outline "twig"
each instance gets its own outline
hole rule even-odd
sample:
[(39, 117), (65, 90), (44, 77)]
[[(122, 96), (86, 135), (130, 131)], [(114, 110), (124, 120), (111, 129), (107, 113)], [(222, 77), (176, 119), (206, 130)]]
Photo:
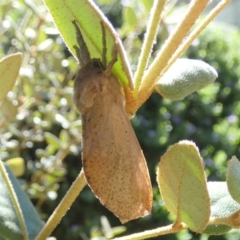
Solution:
[(151, 230), (146, 231), (139, 233), (133, 234), (131, 235), (118, 238), (115, 238), (115, 240), (138, 240), (150, 238), (157, 237), (157, 236), (169, 234), (174, 233), (187, 228), (188, 227), (184, 224), (175, 224), (175, 223), (168, 226), (162, 227), (161, 227)]
[(204, 19), (191, 33), (184, 41), (171, 58), (167, 65), (162, 72), (161, 75), (163, 75), (175, 61), (178, 58), (183, 54), (193, 41), (204, 29), (216, 16), (231, 0), (223, 0), (207, 15)]
[(145, 102), (150, 95), (153, 90), (154, 86), (166, 65), (174, 53), (187, 35), (197, 19), (202, 12), (205, 8), (209, 1), (210, 0), (195, 0), (190, 4), (184, 19), (182, 19), (176, 27), (175, 30), (165, 43), (155, 59), (143, 76), (142, 83), (138, 96), (137, 103), (134, 107), (137, 108), (131, 112), (135, 112), (138, 108), (140, 106)]
[(74, 201), (81, 191), (86, 184), (86, 182), (84, 176), (83, 170), (82, 170), (62, 200), (58, 206), (48, 220), (44, 227), (39, 234), (36, 239), (37, 240), (45, 240), (52, 232), (58, 224), (69, 209)]
[(155, 0), (152, 8), (150, 13), (150, 17), (147, 28), (141, 52), (138, 63), (137, 69), (134, 76), (134, 92), (137, 93), (140, 87), (143, 74), (148, 64), (149, 59), (156, 36), (158, 29), (160, 21), (161, 21), (163, 9), (166, 2), (166, 0)]

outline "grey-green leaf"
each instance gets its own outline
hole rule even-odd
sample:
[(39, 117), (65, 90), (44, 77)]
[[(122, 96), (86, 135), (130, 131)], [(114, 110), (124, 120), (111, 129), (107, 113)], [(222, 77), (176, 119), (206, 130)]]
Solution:
[[(22, 234), (18, 219), (13, 205), (7, 188), (0, 173), (0, 235), (4, 238), (11, 240), (22, 240)], [(39, 217), (36, 211), (25, 192), (22, 189), (18, 181), (11, 171), (9, 167), (5, 165), (5, 167), (18, 199), (24, 218), (27, 229), (28, 235), (29, 240), (34, 240), (42, 228), (43, 227), (43, 223)]]
[(240, 164), (238, 160), (234, 155), (230, 161), (229, 160), (227, 171), (227, 183), (229, 192), (234, 200), (240, 203), (240, 168)]
[[(233, 200), (230, 194), (229, 194), (226, 182), (209, 182), (207, 183), (211, 204), (211, 217), (217, 217), (219, 218), (228, 217), (240, 209), (240, 204)], [(202, 232), (211, 235), (220, 235), (225, 233), (232, 229), (231, 228), (231, 227), (226, 225), (220, 224), (222, 225), (212, 225), (214, 224), (206, 226), (208, 227)]]
[(190, 59), (186, 59), (182, 58), (177, 60), (169, 69), (160, 79), (156, 85), (155, 88), (156, 91), (165, 98), (172, 100), (180, 100), (194, 92), (199, 90), (211, 83), (216, 79), (218, 75), (215, 69), (208, 64), (202, 61), (198, 60)]

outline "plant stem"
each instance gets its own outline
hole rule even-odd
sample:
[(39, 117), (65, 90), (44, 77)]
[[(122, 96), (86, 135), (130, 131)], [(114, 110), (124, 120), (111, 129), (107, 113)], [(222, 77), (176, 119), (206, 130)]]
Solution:
[(143, 76), (142, 83), (138, 96), (136, 107), (132, 112), (135, 112), (139, 106), (141, 106), (147, 99), (150, 95), (153, 90), (155, 84), (159, 78), (163, 69), (164, 69), (171, 57), (177, 49), (187, 35), (197, 19), (201, 13), (205, 8), (209, 1), (210, 0), (195, 0), (190, 3), (189, 7), (185, 16), (179, 23), (176, 27), (175, 30), (165, 43), (155, 59)]
[(139, 233), (133, 234), (131, 235), (118, 238), (115, 238), (115, 240), (138, 240), (150, 238), (156, 237), (162, 235), (174, 233), (187, 228), (187, 226), (183, 224), (177, 224), (179, 225), (173, 224), (171, 224), (171, 225), (163, 227), (162, 227), (155, 229), (146, 231)]
[(137, 93), (140, 87), (141, 83), (142, 77), (147, 66), (152, 49), (155, 40), (159, 25), (160, 22), (162, 17), (162, 13), (166, 0), (155, 0), (152, 8), (150, 13), (150, 17), (147, 28), (141, 52), (138, 63), (137, 69), (135, 73), (134, 80), (134, 92)]
[(44, 227), (39, 234), (36, 239), (37, 240), (45, 240), (52, 232), (71, 206), (74, 201), (81, 191), (86, 184), (86, 182), (84, 176), (83, 170), (81, 170), (81, 171), (76, 179), (58, 206), (48, 220)]
[(19, 204), (18, 199), (15, 192), (11, 182), (9, 178), (5, 168), (2, 161), (0, 159), (0, 171), (2, 175), (4, 181), (6, 185), (15, 210), (19, 221), (20, 226), (22, 230), (23, 238), (23, 240), (27, 240), (28, 238), (27, 228), (26, 227), (25, 222), (21, 208)]

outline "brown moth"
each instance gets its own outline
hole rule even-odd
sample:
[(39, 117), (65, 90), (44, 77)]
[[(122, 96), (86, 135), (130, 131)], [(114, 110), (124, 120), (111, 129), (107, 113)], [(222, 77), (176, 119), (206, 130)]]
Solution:
[(152, 190), (148, 170), (144, 156), (124, 108), (125, 100), (121, 86), (116, 78), (111, 73), (111, 69), (117, 59), (117, 47), (112, 50), (112, 59), (106, 67), (106, 42), (105, 29), (102, 22), (103, 46), (102, 62), (100, 59), (91, 59), (88, 50), (76, 21), (72, 21), (76, 29), (78, 43), (80, 47), (74, 46), (80, 63), (82, 67), (77, 74), (74, 85), (74, 102), (82, 117), (83, 151), (82, 156), (83, 168), (86, 180), (93, 192), (99, 199), (102, 204), (119, 217), (122, 223), (150, 214), (152, 203)]

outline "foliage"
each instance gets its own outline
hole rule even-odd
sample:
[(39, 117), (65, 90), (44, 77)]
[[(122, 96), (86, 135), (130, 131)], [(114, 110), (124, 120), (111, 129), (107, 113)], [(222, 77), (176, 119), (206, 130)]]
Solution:
[[(2, 18), (2, 24), (4, 31), (0, 53), (2, 57), (10, 53), (23, 52), (23, 64), (16, 86), (8, 95), (8, 99), (18, 107), (16, 119), (12, 122), (6, 120), (1, 124), (5, 127), (2, 133), (0, 141), (1, 145), (0, 152), (3, 161), (20, 156), (26, 161), (26, 171), (22, 179), (22, 184), (44, 220), (48, 218), (64, 195), (81, 168), (80, 154), (81, 148), (81, 123), (72, 102), (72, 80), (77, 69), (77, 64), (56, 32), (46, 8), (38, 1), (19, 1), (14, 3), (5, 1), (1, 6)], [(238, 102), (240, 67), (240, 60), (235, 49), (239, 49), (239, 32), (231, 27), (222, 27), (214, 24), (205, 31), (187, 53), (190, 58), (202, 59), (217, 69), (219, 76), (217, 82), (196, 93), (189, 96), (182, 101), (174, 102), (161, 98), (156, 93), (140, 108), (132, 122), (148, 163), (154, 188), (154, 199), (152, 215), (126, 224), (127, 233), (136, 232), (165, 225), (172, 219), (167, 214), (156, 186), (155, 168), (159, 160), (169, 146), (182, 139), (188, 139), (194, 141), (199, 148), (205, 163), (208, 178), (212, 180), (225, 180), (225, 169), (227, 160), (233, 155), (239, 156), (240, 151), (238, 147), (240, 139), (238, 116), (240, 109)], [(113, 226), (119, 225), (119, 221), (107, 210), (103, 207), (87, 187), (81, 194), (55, 231), (53, 235), (60, 239), (75, 239), (92, 237), (105, 234), (100, 225), (100, 216), (105, 215)], [(118, 2), (111, 9), (109, 5), (104, 5), (104, 10), (123, 12), (123, 22), (116, 18), (116, 25), (122, 27), (123, 37), (128, 31), (129, 36), (124, 40), (130, 56), (133, 69), (139, 53), (144, 31), (144, 22), (147, 18), (147, 4), (138, 18), (142, 18), (137, 31), (135, 26), (139, 23), (130, 17), (131, 7), (124, 8)], [(171, 236), (165, 236), (160, 239), (184, 239), (191, 234), (191, 239), (201, 239), (196, 234), (184, 232)], [(130, 37), (133, 32), (138, 32), (138, 36)], [(161, 44), (160, 40), (157, 45)]]
[[(239, 156), (239, 132), (238, 128), (239, 122), (238, 118), (239, 108), (238, 99), (240, 70), (239, 68), (240, 60), (237, 51), (233, 51), (232, 48), (236, 49), (240, 48), (238, 40), (240, 36), (239, 30), (226, 24), (211, 23), (188, 50), (185, 56), (194, 59), (200, 59), (206, 61), (218, 71), (218, 77), (214, 83), (180, 101), (171, 101), (164, 99), (159, 99), (158, 94), (153, 94), (150, 98), (140, 109), (133, 120), (133, 124), (135, 129), (148, 162), (150, 169), (154, 168), (159, 160), (159, 156), (163, 155), (169, 146), (175, 143), (181, 139), (189, 139), (196, 143), (199, 149), (204, 162), (208, 180), (213, 181), (221, 181), (226, 180), (226, 168), (228, 161), (234, 155)], [(155, 181), (155, 172), (152, 172), (152, 180)], [(193, 234), (190, 239), (199, 239), (199, 238)], [(229, 240), (233, 236), (229, 232), (226, 237), (229, 235)], [(222, 235), (215, 239), (225, 239)], [(228, 58), (231, 64), (226, 63)], [(214, 235), (209, 238), (214, 240)]]

